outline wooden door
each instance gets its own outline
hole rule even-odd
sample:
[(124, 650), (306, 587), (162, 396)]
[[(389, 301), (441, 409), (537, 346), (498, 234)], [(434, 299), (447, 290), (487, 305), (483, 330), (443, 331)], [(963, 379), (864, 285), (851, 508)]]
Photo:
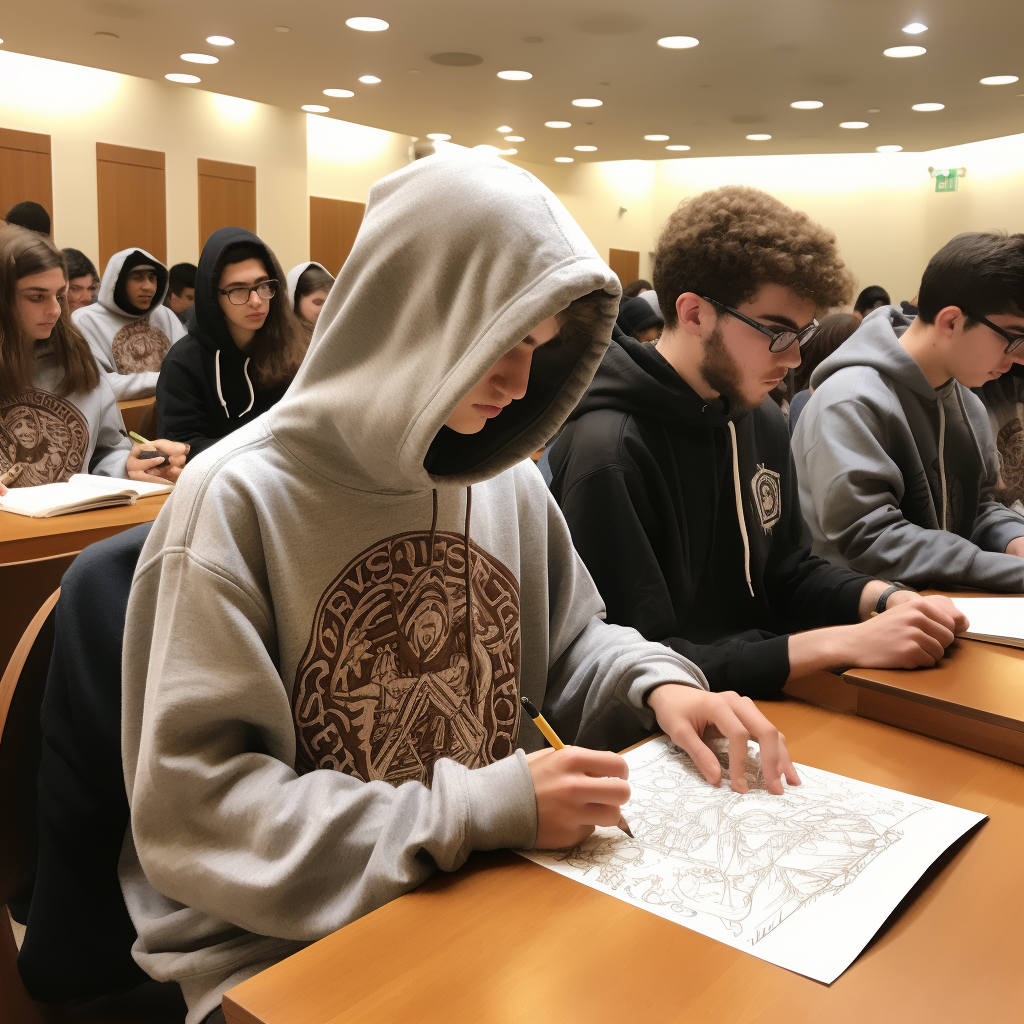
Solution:
[(51, 235), (53, 214), (51, 160), (51, 141), (49, 135), (0, 128), (0, 217), (18, 202), (33, 201), (44, 207), (51, 216)]
[(165, 153), (106, 144), (97, 142), (97, 170), (100, 272), (114, 253), (133, 247), (144, 249), (163, 262), (167, 262), (166, 194), (165, 183)]
[(256, 167), (223, 162), (199, 158), (198, 163), (199, 203), (199, 245), (201, 250), (209, 236), (217, 229), (228, 226), (236, 226), (257, 233), (256, 200)]
[(310, 259), (323, 265), (332, 275), (337, 276), (353, 245), (365, 212), (365, 204), (351, 201), (310, 196)]
[(618, 276), (620, 283), (623, 288), (639, 278), (639, 251), (615, 249), (609, 249), (609, 267)]

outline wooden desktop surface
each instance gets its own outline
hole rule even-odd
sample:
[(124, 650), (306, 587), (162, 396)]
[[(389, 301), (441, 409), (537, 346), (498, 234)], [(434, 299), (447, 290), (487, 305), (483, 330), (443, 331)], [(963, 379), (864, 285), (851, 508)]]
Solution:
[(40, 519), (0, 511), (0, 564), (46, 557), (80, 550), (90, 544), (140, 524), (155, 520), (169, 495), (162, 494), (138, 499), (134, 505), (94, 510)]
[(223, 1000), (228, 1024), (480, 1024), (630, 1021), (784, 1024), (999, 1022), (1019, 1021), (1024, 1003), (1024, 979), (1020, 959), (1024, 941), (1024, 767), (863, 719), (789, 700), (759, 705), (785, 733), (795, 760), (865, 781), (987, 813), (991, 818), (931, 870), (852, 966), (831, 987), (807, 979), (569, 880), (506, 852), (474, 855), (458, 873), (434, 875), (425, 885), (230, 990)]

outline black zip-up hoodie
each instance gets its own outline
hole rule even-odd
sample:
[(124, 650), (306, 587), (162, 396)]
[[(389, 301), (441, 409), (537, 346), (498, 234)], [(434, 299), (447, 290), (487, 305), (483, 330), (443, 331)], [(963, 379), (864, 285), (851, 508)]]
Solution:
[[(237, 347), (232, 339), (218, 300), (217, 264), (222, 252), (230, 246), (246, 242), (263, 250), (263, 260), (269, 274), (279, 276), (280, 270), (272, 253), (255, 234), (239, 227), (225, 227), (211, 234), (204, 247), (198, 264), (194, 306), (188, 311), (186, 335), (173, 345), (163, 361), (156, 389), (158, 436), (191, 445), (190, 458), (269, 409), (283, 396), (288, 386), (285, 382), (268, 389), (260, 389), (249, 367), (249, 357)], [(282, 280), (275, 301), (287, 301)]]
[(810, 555), (810, 536), (801, 514), (787, 426), (777, 405), (770, 398), (754, 411), (729, 412), (724, 399), (705, 403), (654, 348), (617, 333), (596, 377), (551, 450), (552, 491), (568, 523), (575, 546), (590, 571), (607, 606), (608, 621), (634, 627), (648, 639), (661, 641), (698, 664), (715, 690), (733, 689), (755, 698), (779, 692), (789, 676), (788, 633), (806, 629), (857, 622), (860, 593), (869, 578)]

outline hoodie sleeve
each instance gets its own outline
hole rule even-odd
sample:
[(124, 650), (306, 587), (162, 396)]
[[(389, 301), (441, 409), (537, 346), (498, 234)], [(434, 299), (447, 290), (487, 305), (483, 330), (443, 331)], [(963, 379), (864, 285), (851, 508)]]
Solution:
[(823, 387), (813, 395), (794, 436), (794, 451), (801, 463), (801, 500), (808, 518), (813, 518), (825, 541), (855, 570), (916, 587), (967, 587), (1008, 592), (1024, 592), (1024, 559), (981, 549), (976, 543), (954, 533), (921, 527), (905, 519), (899, 507), (906, 488), (902, 473), (887, 451), (885, 411), (862, 399), (842, 397), (828, 401)]
[(106, 380), (101, 378), (98, 386), (101, 396), (101, 413), (96, 428), (95, 446), (90, 461), (88, 472), (96, 475), (123, 478), (127, 477), (126, 463), (133, 446), (132, 442), (125, 434), (123, 421), (112, 392)]
[[(172, 349), (163, 362), (156, 388), (156, 397), (159, 434), (166, 439), (189, 444), (191, 449), (188, 457), (193, 458), (220, 439), (209, 435), (209, 421), (203, 396), (207, 393), (208, 388), (198, 356), (190, 362), (186, 352)], [(185, 342), (191, 346), (195, 342)]]
[(158, 372), (145, 372), (133, 374), (120, 374), (114, 361), (110, 333), (103, 321), (111, 315), (99, 303), (76, 310), (72, 315), (72, 320), (85, 337), (101, 374), (109, 384), (117, 402), (147, 398), (154, 394), (158, 376)]

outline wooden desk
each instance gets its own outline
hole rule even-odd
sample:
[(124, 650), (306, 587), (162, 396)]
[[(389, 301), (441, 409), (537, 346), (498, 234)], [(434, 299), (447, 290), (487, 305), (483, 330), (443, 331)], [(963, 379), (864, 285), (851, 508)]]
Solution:
[(117, 403), (126, 430), (133, 430), (137, 431), (144, 417), (151, 408), (155, 406), (155, 397), (121, 401)]
[(0, 563), (23, 561), (78, 551), (90, 544), (140, 524), (154, 521), (169, 495), (164, 494), (138, 499), (135, 505), (96, 510), (43, 519), (36, 519), (7, 512), (0, 512)]
[(789, 701), (760, 705), (784, 731), (796, 761), (990, 814), (991, 819), (935, 868), (899, 908), (865, 953), (830, 987), (762, 961), (503, 852), (476, 855), (455, 875), (438, 874), (423, 886), (232, 989), (223, 999), (228, 1024), (442, 1024), (545, 1024), (644, 1021), (725, 1024), (873, 1024), (943, 1024), (962, 1021), (1019, 1022), (1024, 999), (1020, 952), (1024, 945), (1024, 768), (870, 721)]

